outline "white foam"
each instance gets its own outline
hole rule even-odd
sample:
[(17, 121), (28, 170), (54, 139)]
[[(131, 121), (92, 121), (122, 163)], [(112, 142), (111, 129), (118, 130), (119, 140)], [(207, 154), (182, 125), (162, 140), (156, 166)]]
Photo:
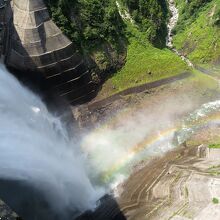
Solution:
[(75, 144), (72, 140), (68, 138), (67, 132), (60, 120), (48, 112), (46, 107), (40, 98), (25, 88), (0, 64), (0, 178), (5, 179), (23, 181), (42, 191), (46, 196), (51, 205), (57, 209), (74, 208), (81, 211), (95, 207), (96, 200), (102, 195), (103, 191), (98, 189), (92, 185), (88, 173), (85, 155), (81, 153), (79, 145)]

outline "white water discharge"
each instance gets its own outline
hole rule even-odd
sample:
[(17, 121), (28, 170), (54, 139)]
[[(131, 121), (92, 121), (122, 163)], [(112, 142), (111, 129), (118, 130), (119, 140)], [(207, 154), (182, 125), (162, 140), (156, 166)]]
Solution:
[(167, 46), (171, 48), (173, 47), (173, 40), (172, 31), (176, 25), (178, 21), (179, 16), (178, 9), (176, 8), (174, 0), (169, 0), (168, 2), (170, 11), (171, 13), (171, 17), (167, 26), (168, 30), (167, 42)]
[(172, 32), (175, 27), (177, 23), (179, 18), (179, 14), (178, 10), (175, 5), (175, 1), (173, 0), (169, 0), (168, 2), (170, 13), (171, 11), (171, 16), (167, 26), (168, 30), (168, 34), (166, 43), (167, 47), (168, 47), (175, 53), (180, 57), (181, 57), (182, 60), (186, 62), (188, 66), (192, 67), (194, 66), (192, 62), (185, 56), (181, 54), (178, 50), (173, 47), (173, 36)]
[(91, 184), (87, 170), (85, 161), (85, 157), (81, 152), (79, 146), (69, 139), (65, 129), (60, 120), (49, 113), (40, 98), (25, 88), (0, 64), (0, 179), (15, 180), (21, 181), (34, 187), (41, 191), (47, 198), (49, 203), (57, 210), (74, 209), (78, 211), (82, 211), (94, 208), (97, 200), (99, 199), (103, 192), (97, 189)]
[(166, 101), (161, 105), (155, 105), (155, 109), (144, 109), (129, 120), (125, 117), (124, 121), (113, 128), (108, 129), (108, 127), (91, 133), (84, 137), (84, 141), (82, 147), (85, 153), (81, 152), (80, 145), (76, 143), (68, 137), (66, 130), (60, 119), (49, 113), (40, 98), (25, 88), (5, 69), (3, 65), (0, 65), (0, 179), (13, 180), (22, 181), (42, 191), (52, 206), (57, 210), (72, 210), (83, 211), (87, 209), (92, 209), (96, 206), (96, 202), (103, 194), (105, 191), (91, 184), (90, 177), (94, 180), (102, 173), (103, 181), (108, 184), (112, 183), (114, 187), (125, 179), (132, 171), (134, 165), (155, 155), (162, 154), (175, 147), (172, 141), (176, 132), (177, 138), (180, 144), (186, 140), (192, 133), (196, 127), (191, 127), (191, 122), (207, 116), (213, 112), (220, 112), (220, 101), (213, 102), (205, 104), (199, 109), (193, 113), (184, 121), (182, 128), (176, 127), (175, 121), (176, 115), (182, 115), (183, 112), (188, 111), (192, 108), (189, 98), (184, 99), (184, 106), (178, 107), (183, 103), (183, 99)]

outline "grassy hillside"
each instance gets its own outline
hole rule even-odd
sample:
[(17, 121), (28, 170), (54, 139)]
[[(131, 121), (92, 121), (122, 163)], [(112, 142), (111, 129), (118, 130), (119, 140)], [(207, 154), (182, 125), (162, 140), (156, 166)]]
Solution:
[(175, 0), (180, 13), (180, 18), (177, 26), (174, 33), (176, 33), (174, 40), (174, 46), (185, 55), (194, 63), (199, 65), (206, 64), (215, 64), (220, 62), (220, 0), (202, 0), (193, 0), (188, 3), (182, 0)]
[[(125, 27), (125, 33), (128, 41), (127, 56), (126, 62), (122, 69), (113, 75), (105, 82), (98, 96), (98, 99), (104, 98), (108, 96), (129, 88), (165, 78), (176, 75), (183, 72), (191, 70), (178, 56), (171, 51), (165, 47), (160, 48), (158, 45), (155, 45), (155, 41), (151, 41), (149, 33), (149, 29), (144, 29), (131, 13), (128, 17), (130, 17), (134, 20), (128, 19), (124, 19)], [(122, 0), (119, 1), (120, 5), (119, 10), (125, 14), (125, 15), (131, 12), (129, 8)], [(165, 36), (159, 36), (165, 41), (166, 34), (167, 34), (165, 29)], [(136, 0), (132, 1), (135, 2), (139, 2)]]
[(157, 47), (164, 47), (166, 43), (167, 29), (167, 25), (166, 25), (168, 17), (169, 17), (169, 12), (168, 5), (166, 0), (150, 0), (146, 1), (138, 0), (121, 0), (120, 3), (127, 7), (132, 17), (138, 26), (141, 31), (146, 33), (147, 37), (147, 39)]
[(157, 80), (175, 75), (190, 70), (188, 66), (175, 54), (166, 48), (162, 49), (155, 48), (148, 40), (146, 42), (145, 33), (140, 31), (137, 27), (126, 21), (126, 27), (128, 39), (127, 61), (122, 69), (116, 73), (109, 79), (105, 83), (101, 91), (100, 90), (99, 98), (103, 98), (128, 88), (136, 86)]
[[(175, 75), (188, 70), (187, 65), (176, 55), (165, 47), (165, 41), (167, 33), (166, 23), (169, 15), (166, 0), (150, 0), (150, 2), (139, 0), (107, 0), (78, 0), (74, 1), (66, 0), (46, 0), (49, 9), (52, 17), (55, 22), (68, 37), (73, 41), (80, 51), (89, 56), (94, 60), (98, 67), (97, 69), (100, 71), (99, 76), (104, 72), (113, 71), (110, 78), (104, 83), (103, 88), (100, 93), (100, 97), (105, 97), (113, 94), (125, 89), (171, 76)], [(117, 53), (120, 54), (120, 51), (127, 53), (125, 65), (117, 72), (114, 66), (120, 58), (118, 58)], [(121, 41), (126, 47), (121, 49)], [(107, 47), (104, 45), (111, 45)]]

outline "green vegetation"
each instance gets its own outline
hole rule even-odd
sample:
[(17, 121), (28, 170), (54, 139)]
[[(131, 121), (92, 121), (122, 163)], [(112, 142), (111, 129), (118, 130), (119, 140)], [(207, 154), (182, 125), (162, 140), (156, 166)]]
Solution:
[(202, 86), (201, 87), (205, 88), (205, 87), (210, 89), (212, 90), (219, 91), (219, 89), (218, 82), (210, 76), (202, 73), (199, 71), (195, 69), (193, 71), (193, 78), (192, 76), (191, 81), (193, 81), (198, 83)]
[(204, 7), (207, 3), (211, 1), (212, 0), (189, 0), (191, 1), (176, 0), (177, 5), (179, 10), (180, 18), (179, 18), (177, 26), (175, 28), (174, 33), (183, 31), (194, 21), (198, 18), (199, 14), (203, 11)]
[(210, 175), (215, 176), (219, 176), (220, 173), (219, 166), (212, 166), (208, 168), (207, 171)]
[[(87, 47), (89, 48), (97, 46), (100, 42), (107, 41), (117, 46), (118, 38), (124, 37), (124, 24), (119, 14), (115, 0), (50, 0), (46, 0), (50, 13), (54, 21), (69, 38), (80, 47)], [(160, 47), (165, 46), (165, 38), (167, 34), (166, 22), (168, 13), (167, 5), (165, 0), (151, 0), (147, 1), (137, 0), (122, 0), (119, 2), (127, 6), (134, 19), (137, 23), (141, 31), (146, 33), (146, 39), (148, 39), (156, 45)]]
[(174, 38), (174, 45), (182, 54), (187, 55), (190, 60), (194, 63), (200, 65), (216, 63), (220, 60), (220, 25), (219, 27), (220, 19), (220, 0), (205, 1), (199, 0), (193, 0), (188, 4), (184, 1), (180, 0), (176, 0), (177, 5), (179, 9), (180, 14), (180, 18), (177, 26), (175, 30), (176, 35)]
[(103, 42), (108, 41), (112, 43), (112, 45), (117, 45), (118, 39), (124, 37), (124, 27), (123, 22), (120, 16), (116, 5), (115, 0), (107, 0), (109, 1), (101, 0), (46, 0), (51, 16), (54, 21), (61, 29), (80, 49), (84, 49), (93, 48)]
[(210, 149), (214, 149), (212, 148), (216, 149), (220, 149), (220, 144), (211, 144), (208, 146)]
[(218, 199), (214, 197), (212, 200), (213, 204), (219, 204), (219, 200)]
[(190, 70), (186, 64), (175, 54), (166, 48), (162, 49), (155, 48), (151, 43), (145, 40), (145, 33), (141, 32), (136, 26), (131, 24), (132, 23), (126, 22), (127, 26), (126, 31), (128, 37), (127, 60), (125, 66), (119, 71), (115, 74), (104, 84), (102, 89), (99, 95), (101, 99), (101, 97), (105, 97), (121, 91), (131, 87), (137, 86), (146, 83), (176, 75), (185, 71), (189, 71)]
[[(99, 70), (98, 77), (105, 79), (101, 74), (107, 70), (114, 71), (124, 63), (123, 56), (120, 56), (120, 50), (124, 55), (127, 50), (127, 56), (125, 65), (116, 73), (108, 79), (99, 95), (103, 98), (129, 88), (165, 78), (187, 71), (192, 71), (178, 56), (165, 47), (165, 41), (167, 33), (166, 23), (169, 15), (166, 0), (117, 0), (119, 1), (111, 0), (106, 1), (102, 0), (46, 0), (49, 10), (54, 21), (69, 38), (73, 41), (77, 48), (86, 55), (90, 56), (97, 65)], [(196, 64), (203, 64), (218, 61), (220, 58), (220, 0), (189, 0), (191, 1), (176, 0), (177, 5), (180, 13), (180, 18), (177, 26), (175, 30), (174, 44), (176, 48)], [(212, 80), (205, 81), (201, 78), (200, 74), (194, 72), (192, 79), (206, 83)], [(124, 17), (119, 14), (125, 12)], [(127, 20), (126, 16), (132, 18)], [(120, 65), (116, 65), (119, 60)]]
[[(167, 33), (166, 23), (168, 18), (169, 13), (167, 8), (167, 4), (165, 0), (150, 0), (146, 1), (140, 0), (118, 0), (118, 2), (111, 0), (106, 1), (102, 0), (46, 0), (52, 18), (61, 29), (74, 43), (79, 50), (93, 59), (98, 66), (99, 71), (104, 71), (108, 69), (117, 69), (111, 68), (120, 58), (116, 56), (124, 49), (120, 47), (122, 41), (127, 47), (127, 57), (125, 66), (111, 77), (104, 85), (102, 91), (108, 96), (122, 90), (145, 83), (150, 82), (175, 75), (185, 71), (189, 70), (187, 66), (179, 57), (169, 50), (164, 47)], [(120, 16), (120, 10), (125, 10), (128, 15), (132, 17), (134, 23)], [(111, 50), (106, 49), (106, 44), (110, 46)], [(114, 55), (114, 58), (108, 58)]]
[(168, 9), (166, 0), (150, 0), (146, 1), (142, 0), (123, 0), (123, 3), (127, 6), (132, 17), (138, 25), (141, 31), (146, 33), (147, 35), (147, 39), (155, 45), (155, 46), (160, 47), (164, 47), (166, 42), (165, 41), (167, 34), (167, 26), (166, 24), (168, 16)]
[(218, 165), (216, 166), (212, 166), (207, 169), (209, 170), (207, 170), (210, 175), (215, 176), (219, 176), (220, 172), (219, 167), (220, 169), (220, 166)]

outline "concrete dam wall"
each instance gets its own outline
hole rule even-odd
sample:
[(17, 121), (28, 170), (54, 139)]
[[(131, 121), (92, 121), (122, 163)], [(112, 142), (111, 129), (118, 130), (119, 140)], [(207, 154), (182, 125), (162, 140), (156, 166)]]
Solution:
[(90, 97), (92, 97), (96, 90), (95, 83), (92, 82), (91, 77), (91, 72), (84, 57), (77, 51), (73, 44), (61, 31), (50, 18), (47, 8), (43, 1), (44, 0), (14, 0), (6, 2), (6, 6), (2, 5), (0, 16), (1, 31), (0, 50), (5, 56), (5, 63), (8, 67), (25, 75), (31, 78), (37, 79), (46, 86), (48, 90), (67, 100), (72, 104), (82, 102)]

